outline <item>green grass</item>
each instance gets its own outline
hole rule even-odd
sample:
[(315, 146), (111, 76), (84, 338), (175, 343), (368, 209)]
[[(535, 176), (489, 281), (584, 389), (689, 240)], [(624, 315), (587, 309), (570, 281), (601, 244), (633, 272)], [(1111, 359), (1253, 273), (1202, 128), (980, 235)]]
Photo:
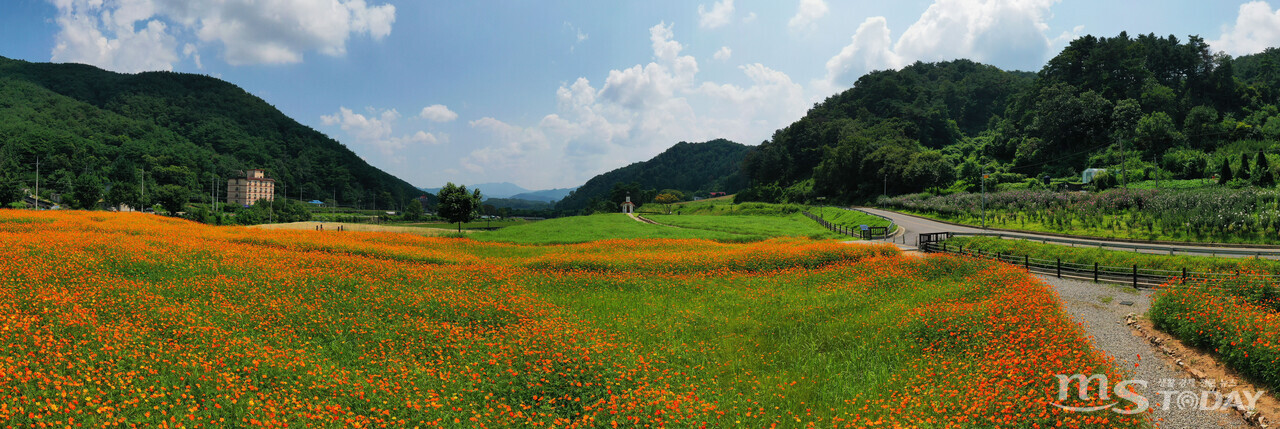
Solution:
[(1193, 189), (1217, 185), (1215, 181), (1204, 179), (1187, 179), (1185, 180), (1147, 180), (1128, 184), (1128, 188), (1133, 189)]
[[(502, 228), (512, 226), (528, 224), (531, 221), (519, 220), (497, 220), (489, 222), (482, 220), (466, 222), (461, 225), (461, 229)], [(442, 229), (456, 229), (460, 226), (455, 223), (433, 222), (412, 222), (408, 223), (398, 223), (394, 225), (401, 226)]]
[(475, 240), (528, 244), (562, 244), (614, 239), (638, 239), (659, 238), (682, 239), (704, 239), (725, 242), (748, 242), (764, 240), (771, 237), (757, 234), (744, 234), (694, 229), (676, 228), (640, 223), (621, 213), (566, 217), (540, 221), (507, 227), (499, 230), (472, 233), (466, 236)]
[(816, 239), (851, 239), (846, 235), (838, 234), (826, 229), (816, 222), (801, 214), (797, 213), (785, 216), (760, 216), (738, 215), (702, 216), (694, 215), (645, 215), (645, 217), (660, 223), (685, 228), (740, 234), (776, 237), (789, 236), (806, 237)]

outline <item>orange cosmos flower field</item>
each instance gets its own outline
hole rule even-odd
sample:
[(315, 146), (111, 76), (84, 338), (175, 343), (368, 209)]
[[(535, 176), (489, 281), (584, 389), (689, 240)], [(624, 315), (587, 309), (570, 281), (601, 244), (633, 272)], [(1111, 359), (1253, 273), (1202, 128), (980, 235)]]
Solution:
[(280, 231), (208, 226), (148, 215), (77, 212), (40, 213), (0, 210), (0, 427), (244, 427), (841, 427), (1142, 426), (1148, 417), (1070, 413), (1048, 405), (1057, 395), (1055, 374), (1096, 373), (1122, 377), (1110, 360), (1091, 349), (1046, 286), (1013, 267), (954, 257), (907, 258), (891, 247), (788, 238), (740, 245), (698, 240), (613, 240), (574, 245), (531, 246), (379, 233)]

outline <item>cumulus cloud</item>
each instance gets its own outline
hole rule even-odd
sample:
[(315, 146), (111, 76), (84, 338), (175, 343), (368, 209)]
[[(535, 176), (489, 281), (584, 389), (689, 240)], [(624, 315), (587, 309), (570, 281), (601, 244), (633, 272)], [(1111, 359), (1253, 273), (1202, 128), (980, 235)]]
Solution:
[(1267, 1), (1254, 1), (1240, 5), (1237, 20), (1233, 26), (1224, 26), (1223, 31), (1219, 39), (1207, 42), (1216, 50), (1223, 51), (1235, 56), (1247, 55), (1261, 52), (1267, 48), (1280, 46), (1280, 7), (1273, 11)]
[(364, 0), (234, 0), (203, 2), (185, 2), (169, 0), (50, 0), (58, 10), (57, 23), (60, 27), (52, 54), (54, 61), (87, 63), (118, 71), (169, 70), (178, 59), (176, 34), (194, 34), (201, 45), (188, 43), (183, 46), (183, 55), (199, 63), (198, 49), (204, 44), (217, 44), (223, 47), (222, 57), (231, 65), (299, 63), (306, 52), (318, 52), (328, 55), (343, 55), (346, 51), (346, 43), (352, 35), (368, 35), (377, 41), (389, 35), (395, 19), (395, 7), (391, 5), (370, 5)]
[(796, 31), (806, 30), (817, 20), (826, 15), (829, 9), (824, 0), (800, 0), (797, 13), (789, 20), (788, 25), (791, 30)]
[(423, 108), (420, 114), (420, 117), (427, 120), (440, 123), (453, 121), (457, 119), (458, 115), (447, 107), (443, 105), (437, 104)]
[(703, 141), (721, 137), (742, 142), (754, 142), (767, 137), (775, 130), (799, 118), (808, 106), (803, 89), (785, 74), (760, 64), (752, 64), (739, 68), (750, 84), (738, 85), (699, 81), (697, 59), (683, 54), (685, 46), (675, 39), (672, 25), (661, 23), (652, 27), (649, 33), (654, 61), (608, 72), (602, 85), (596, 87), (584, 76), (556, 89), (557, 108), (533, 124), (516, 125), (490, 117), (469, 122), (470, 127), (481, 134), (481, 146), (458, 161), (467, 171), (502, 172), (537, 187), (555, 187), (583, 181), (593, 175), (642, 159), (648, 159), (679, 141)]
[(708, 9), (703, 5), (698, 5), (698, 13), (700, 18), (699, 25), (703, 28), (717, 28), (728, 24), (732, 19), (735, 11), (734, 4), (734, 0), (723, 0), (714, 3), (712, 7)]
[(727, 60), (731, 57), (732, 53), (732, 49), (726, 46), (722, 46), (722, 47), (712, 55), (715, 60), (723, 61)]
[(395, 123), (401, 116), (397, 110), (393, 109), (384, 110), (368, 109), (368, 116), (353, 111), (345, 107), (340, 107), (338, 112), (332, 115), (322, 115), (321, 120), (324, 125), (329, 126), (337, 125), (357, 142), (375, 148), (388, 155), (393, 154), (413, 144), (432, 145), (442, 143), (446, 140), (434, 134), (421, 131), (398, 137), (393, 137), (393, 127)]
[(55, 36), (55, 45), (52, 51), (52, 61), (82, 63), (94, 65), (111, 70), (130, 73), (149, 70), (172, 70), (172, 65), (179, 59), (176, 51), (177, 41), (168, 31), (168, 26), (160, 20), (148, 19), (150, 10), (146, 5), (137, 5), (127, 2), (115, 9), (103, 10), (101, 0), (63, 0), (56, 3), (59, 11), (55, 21), (61, 29)]
[(827, 62), (827, 74), (818, 86), (828, 89), (836, 89), (849, 86), (861, 75), (877, 69), (896, 69), (915, 61), (941, 61), (964, 58), (1008, 68), (1035, 69), (1042, 65), (1050, 53), (1053, 40), (1048, 36), (1050, 9), (1059, 0), (937, 0), (893, 44), (885, 17), (870, 17), (860, 25), (849, 44)]

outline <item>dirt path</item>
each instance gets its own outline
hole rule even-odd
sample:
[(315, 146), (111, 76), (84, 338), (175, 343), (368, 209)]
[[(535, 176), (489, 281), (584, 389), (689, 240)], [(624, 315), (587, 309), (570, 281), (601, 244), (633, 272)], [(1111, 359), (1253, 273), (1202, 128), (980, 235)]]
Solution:
[[(1100, 350), (1115, 358), (1118, 367), (1130, 373), (1130, 379), (1147, 381), (1147, 388), (1138, 387), (1138, 393), (1149, 399), (1154, 410), (1153, 419), (1162, 428), (1188, 428), (1247, 427), (1243, 419), (1231, 411), (1203, 411), (1194, 406), (1183, 406), (1177, 397), (1166, 405), (1161, 391), (1191, 391), (1199, 397), (1200, 387), (1162, 386), (1165, 380), (1183, 381), (1192, 379), (1191, 375), (1176, 366), (1144, 338), (1137, 335), (1125, 322), (1129, 314), (1145, 314), (1150, 307), (1152, 290), (1138, 290), (1112, 285), (1091, 283), (1046, 276), (1037, 276), (1056, 290), (1066, 311), (1085, 332), (1096, 349)], [(1118, 380), (1110, 380), (1113, 385)]]

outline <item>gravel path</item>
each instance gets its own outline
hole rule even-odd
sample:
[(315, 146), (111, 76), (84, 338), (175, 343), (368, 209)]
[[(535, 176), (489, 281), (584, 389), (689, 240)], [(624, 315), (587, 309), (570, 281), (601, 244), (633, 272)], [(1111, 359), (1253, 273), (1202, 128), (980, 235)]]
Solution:
[[(1133, 373), (1132, 378), (1149, 382), (1147, 390), (1139, 389), (1139, 393), (1149, 398), (1155, 411), (1153, 416), (1158, 426), (1166, 428), (1184, 428), (1245, 427), (1241, 419), (1234, 415), (1223, 412), (1192, 409), (1183, 410), (1175, 405), (1166, 410), (1155, 403), (1163, 397), (1152, 392), (1160, 390), (1159, 381), (1168, 379), (1181, 380), (1190, 377), (1166, 362), (1151, 345), (1141, 338), (1132, 334), (1130, 328), (1123, 323), (1128, 313), (1145, 314), (1149, 308), (1151, 291), (1139, 291), (1114, 285), (1090, 283), (1047, 276), (1038, 276), (1057, 290), (1068, 313), (1076, 323), (1080, 324), (1097, 348), (1116, 358), (1118, 366)], [(1131, 306), (1121, 305), (1123, 301), (1133, 302)]]

